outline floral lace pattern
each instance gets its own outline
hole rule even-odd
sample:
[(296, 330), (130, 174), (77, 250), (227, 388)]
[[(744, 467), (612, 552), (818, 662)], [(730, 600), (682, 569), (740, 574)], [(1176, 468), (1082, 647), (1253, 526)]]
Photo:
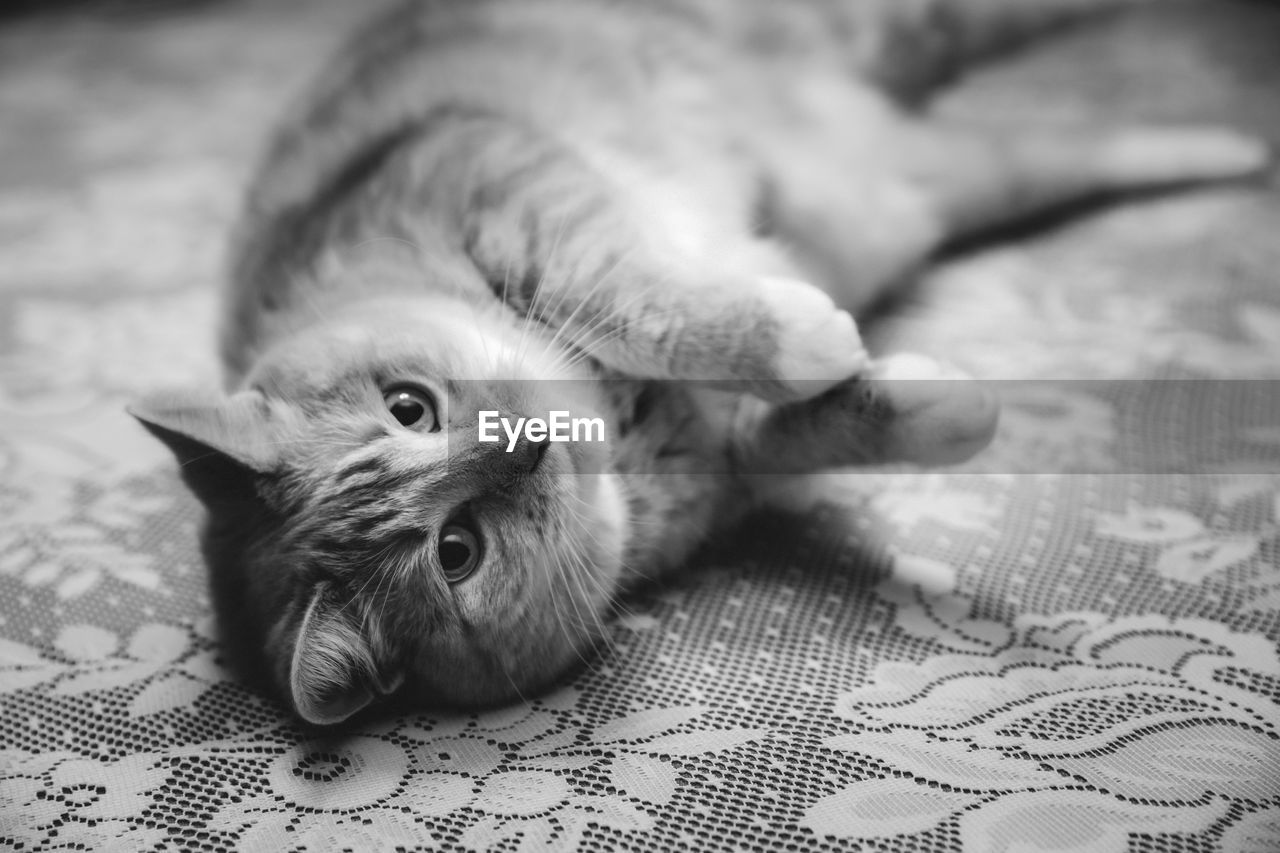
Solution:
[[(164, 451), (122, 413), (130, 396), (162, 385), (214, 380), (212, 321), (219, 249), (261, 130), (354, 6), (290, 2), (207, 7), (131, 26), (115, 19), (19, 23), (0, 34), (1, 113), (0, 216), (0, 848), (20, 850), (530, 850), (1273, 851), (1280, 843), (1280, 392), (1280, 292), (1280, 201), (1273, 189), (1208, 191), (1096, 213), (1070, 227), (956, 258), (925, 278), (916, 301), (876, 330), (880, 346), (930, 352), (1007, 383), (1001, 433), (992, 449), (959, 472), (834, 472), (797, 495), (799, 511), (764, 514), (682, 578), (628, 600), (607, 649), (567, 685), (522, 704), (481, 714), (387, 713), (337, 734), (306, 729), (224, 669), (194, 538), (198, 514)], [(1151, 51), (1121, 50), (1126, 25), (1111, 39), (1082, 35), (1013, 74), (990, 76), (940, 106), (1015, 116), (1035, 103), (1020, 79), (1079, 79), (1050, 109), (1065, 116), (1110, 111), (1167, 119), (1249, 115), (1258, 129), (1280, 134), (1273, 49), (1280, 13), (1254, 5), (1186, 22), (1175, 14), (1148, 21)]]

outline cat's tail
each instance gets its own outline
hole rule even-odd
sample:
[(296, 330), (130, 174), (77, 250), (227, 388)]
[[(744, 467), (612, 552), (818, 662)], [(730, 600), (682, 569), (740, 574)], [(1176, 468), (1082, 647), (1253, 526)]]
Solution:
[(848, 12), (855, 18), (851, 31), (857, 33), (856, 60), (862, 72), (891, 93), (907, 101), (917, 101), (977, 61), (1012, 50), (1044, 34), (1094, 17), (1161, 0), (846, 0)]
[(943, 229), (950, 239), (963, 238), (1078, 202), (1110, 194), (1167, 189), (1200, 183), (1254, 178), (1272, 168), (1273, 152), (1265, 140), (1229, 128), (1207, 127), (1053, 128), (1014, 129), (930, 127), (932, 168), (923, 167), (917, 176), (940, 219)]

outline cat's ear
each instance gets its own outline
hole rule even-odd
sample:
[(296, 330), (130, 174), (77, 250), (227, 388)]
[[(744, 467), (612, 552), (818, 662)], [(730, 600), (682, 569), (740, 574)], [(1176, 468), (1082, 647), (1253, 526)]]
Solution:
[(363, 633), (352, 608), (334, 600), (329, 593), (326, 584), (320, 583), (313, 594), (296, 635), (288, 678), (290, 697), (299, 716), (315, 725), (330, 725), (342, 722), (371, 704), (379, 694), (391, 692), (399, 686), (400, 677), (381, 677), (369, 640)]
[(174, 453), (186, 482), (203, 502), (209, 506), (244, 497), (254, 475), (271, 472), (278, 465), (279, 426), (283, 418), (279, 408), (256, 391), (244, 391), (229, 395), (184, 391), (156, 393), (129, 405), (127, 410)]

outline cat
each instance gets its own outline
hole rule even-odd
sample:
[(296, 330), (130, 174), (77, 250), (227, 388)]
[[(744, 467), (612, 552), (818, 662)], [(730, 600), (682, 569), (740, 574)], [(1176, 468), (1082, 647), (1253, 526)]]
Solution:
[[(960, 376), (918, 356), (869, 357), (853, 316), (953, 240), (1096, 194), (1258, 174), (1270, 161), (1264, 144), (1229, 128), (973, 128), (929, 117), (927, 96), (970, 63), (1083, 16), (1128, 4), (1113, 0), (422, 0), (398, 5), (358, 33), (284, 123), (252, 183), (236, 242), (221, 334), (225, 390), (156, 392), (130, 411), (171, 448), (207, 515), (201, 539), (225, 636), (306, 723), (329, 726), (386, 700), (474, 707), (502, 703), (550, 686), (606, 636), (608, 607), (626, 588), (677, 569), (695, 548), (742, 516), (775, 477), (888, 460), (941, 465), (968, 459), (991, 440), (999, 407), (978, 382), (912, 380)], [(558, 442), (531, 432), (481, 442), (481, 415), (530, 418), (559, 410), (604, 423), (603, 441)]]

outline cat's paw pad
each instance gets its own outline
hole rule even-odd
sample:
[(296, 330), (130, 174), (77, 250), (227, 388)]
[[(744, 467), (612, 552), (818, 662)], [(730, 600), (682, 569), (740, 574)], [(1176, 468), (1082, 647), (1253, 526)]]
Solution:
[(829, 296), (816, 287), (801, 281), (782, 278), (765, 278), (760, 280), (759, 294), (773, 323), (775, 348), (771, 359), (774, 389), (770, 395), (785, 399), (798, 399), (811, 397), (866, 370), (870, 362), (852, 315), (836, 306)]
[(968, 459), (988, 445), (994, 435), (1000, 406), (991, 390), (961, 371), (930, 358), (914, 354), (899, 354), (877, 361), (870, 372), (870, 378), (887, 398), (894, 415), (890, 457), (931, 465), (954, 464)]

